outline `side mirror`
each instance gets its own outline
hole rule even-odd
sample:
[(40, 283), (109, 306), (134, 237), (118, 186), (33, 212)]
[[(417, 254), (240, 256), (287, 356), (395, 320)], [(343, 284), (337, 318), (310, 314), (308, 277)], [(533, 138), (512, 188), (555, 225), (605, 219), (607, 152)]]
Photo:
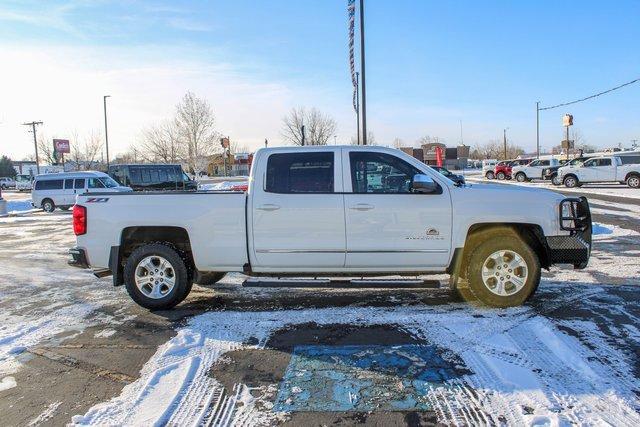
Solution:
[(411, 188), (413, 192), (422, 193), (433, 193), (437, 191), (438, 187), (434, 180), (430, 177), (426, 175), (422, 174), (416, 174), (413, 178)]

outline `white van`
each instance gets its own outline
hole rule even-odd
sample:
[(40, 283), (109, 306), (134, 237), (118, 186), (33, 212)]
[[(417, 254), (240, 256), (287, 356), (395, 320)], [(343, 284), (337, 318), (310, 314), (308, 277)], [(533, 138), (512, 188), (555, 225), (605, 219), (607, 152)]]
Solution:
[(84, 171), (86, 172), (63, 173), (45, 174), (36, 176), (33, 183), (32, 198), (32, 205), (36, 208), (41, 208), (47, 212), (53, 212), (57, 206), (63, 210), (67, 210), (75, 204), (76, 195), (95, 192), (123, 192), (132, 191), (131, 188), (121, 186), (105, 173), (94, 171)]

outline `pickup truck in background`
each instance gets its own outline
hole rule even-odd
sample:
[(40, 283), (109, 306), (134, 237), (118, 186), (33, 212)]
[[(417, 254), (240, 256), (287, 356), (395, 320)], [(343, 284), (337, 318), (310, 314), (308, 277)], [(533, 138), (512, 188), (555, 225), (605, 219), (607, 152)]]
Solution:
[(587, 198), (567, 198), (549, 190), (489, 185), (458, 186), (420, 161), (398, 150), (383, 147), (319, 146), (259, 149), (255, 154), (247, 192), (192, 192), (96, 193), (78, 196), (73, 212), (73, 226), (78, 242), (70, 251), (73, 266), (91, 268), (98, 277), (113, 275), (114, 286), (124, 285), (135, 302), (149, 309), (169, 309), (185, 299), (193, 284), (213, 284), (230, 271), (256, 276), (321, 277), (450, 274), (450, 286), (467, 296), (493, 306), (504, 307), (523, 304), (539, 285), (541, 269), (559, 263), (585, 268), (591, 252), (591, 218)]
[(545, 167), (551, 167), (559, 165), (559, 161), (556, 159), (536, 159), (525, 165), (516, 165), (512, 167), (511, 174), (518, 182), (524, 182), (534, 180), (543, 180), (543, 171)]
[(624, 164), (619, 156), (605, 156), (601, 157), (594, 157), (573, 166), (565, 166), (558, 169), (558, 178), (566, 187), (571, 188), (580, 186), (584, 183), (595, 183), (616, 182), (626, 184), (632, 188), (640, 188), (640, 164)]

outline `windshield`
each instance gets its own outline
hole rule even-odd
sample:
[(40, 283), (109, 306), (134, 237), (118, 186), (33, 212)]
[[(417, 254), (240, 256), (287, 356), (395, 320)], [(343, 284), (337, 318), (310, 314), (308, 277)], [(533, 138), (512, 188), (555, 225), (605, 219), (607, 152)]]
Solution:
[(578, 166), (582, 165), (585, 161), (585, 159), (574, 159), (569, 162), (568, 161), (568, 165), (574, 166)]
[(184, 172), (183, 173), (183, 182), (190, 182), (191, 180), (188, 175)]
[(19, 182), (29, 182), (31, 181), (31, 177), (30, 175), (26, 175), (22, 174), (16, 176), (16, 181)]
[(119, 185), (116, 181), (109, 177), (103, 177), (98, 179), (101, 181), (105, 188), (111, 188), (118, 187)]

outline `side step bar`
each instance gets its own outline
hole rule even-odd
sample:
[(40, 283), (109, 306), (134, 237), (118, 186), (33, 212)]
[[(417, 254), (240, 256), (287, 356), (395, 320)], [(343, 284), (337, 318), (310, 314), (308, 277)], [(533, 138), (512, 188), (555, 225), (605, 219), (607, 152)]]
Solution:
[(250, 278), (243, 282), (242, 287), (275, 288), (324, 288), (347, 289), (433, 289), (448, 288), (447, 282), (443, 285), (439, 280), (404, 279), (304, 279), (278, 278)]

